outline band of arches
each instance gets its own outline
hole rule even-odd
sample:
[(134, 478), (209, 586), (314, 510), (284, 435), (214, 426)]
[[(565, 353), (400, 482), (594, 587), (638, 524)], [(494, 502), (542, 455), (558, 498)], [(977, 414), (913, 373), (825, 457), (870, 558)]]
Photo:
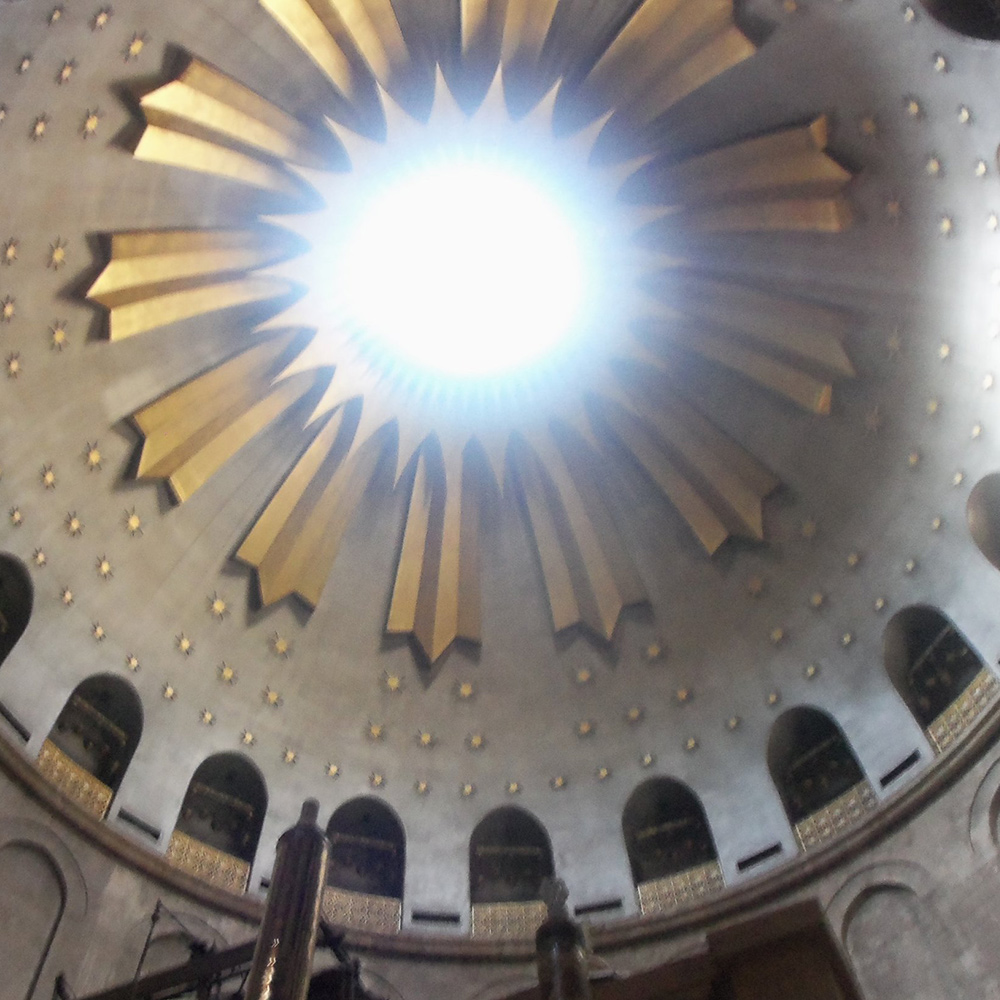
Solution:
[[(895, 689), (936, 748), (944, 749), (940, 731), (950, 732), (947, 716), (984, 685), (995, 692), (998, 682), (956, 626), (935, 607), (916, 605), (897, 612), (884, 632), (884, 666)], [(692, 789), (671, 777), (654, 777), (636, 787), (623, 810), (622, 831), (632, 876), (645, 910), (643, 887), (667, 884), (692, 872), (718, 870), (718, 853), (704, 808)], [(862, 767), (835, 719), (817, 707), (797, 706), (784, 711), (772, 725), (767, 752), (767, 764), (790, 825), (796, 829), (838, 800), (867, 785)], [(171, 839), (181, 838), (240, 863), (244, 889), (256, 854), (268, 800), (264, 777), (248, 756), (233, 751), (206, 757), (191, 776)], [(103, 814), (118, 789), (142, 736), (143, 712), (139, 695), (127, 680), (107, 673), (84, 678), (68, 697), (45, 743), (107, 791)], [(506, 805), (485, 815), (470, 836), (468, 866), (471, 905), (538, 903), (545, 880), (555, 874), (552, 846), (543, 825), (524, 809)], [(385, 803), (368, 796), (343, 803), (332, 815), (326, 829), (331, 845), (328, 885), (333, 890), (396, 901), (402, 910), (407, 843), (401, 821)], [(31, 580), (21, 561), (0, 553), (0, 666), (28, 627), (33, 599)], [(969, 498), (969, 529), (984, 555), (1000, 568), (1000, 473), (980, 481)]]

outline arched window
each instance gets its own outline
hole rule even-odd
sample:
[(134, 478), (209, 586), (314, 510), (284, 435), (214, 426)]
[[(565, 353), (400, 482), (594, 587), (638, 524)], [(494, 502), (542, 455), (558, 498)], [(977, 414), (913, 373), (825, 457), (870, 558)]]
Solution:
[(970, 493), (966, 508), (967, 522), (973, 539), (982, 553), (996, 568), (1000, 569), (1000, 473), (992, 473), (983, 477), (974, 487)]
[(923, 5), (931, 16), (948, 28), (961, 34), (974, 38), (989, 40), (1000, 40), (1000, 3), (996, 0), (923, 0)]
[(884, 660), (886, 670), (895, 688), (923, 728), (931, 729), (939, 718), (973, 683), (985, 668), (983, 662), (950, 620), (936, 609), (928, 606), (913, 606), (900, 611), (891, 619), (884, 632)]
[(201, 763), (191, 778), (167, 855), (173, 863), (211, 882), (238, 891), (244, 891), (257, 847), (268, 799), (264, 780), (254, 763), (240, 753), (230, 752), (212, 755)]
[(16, 644), (25, 630), (32, 612), (33, 596), (33, 587), (26, 567), (18, 559), (3, 553), (0, 557), (0, 665), (4, 661)]
[(503, 903), (537, 901), (541, 899), (541, 882), (554, 874), (552, 851), (546, 831), (534, 817), (524, 810), (513, 807), (503, 807), (486, 814), (471, 835), (469, 864), (471, 901), (473, 905), (487, 903)]
[(405, 836), (402, 825), (391, 809), (376, 799), (363, 797), (348, 801), (334, 812), (326, 828), (330, 849), (327, 882), (333, 888), (402, 900), (405, 869)]
[(139, 695), (127, 681), (111, 675), (96, 675), (81, 682), (67, 700), (42, 748), (39, 758), (39, 767), (60, 789), (90, 811), (103, 817), (127, 769), (142, 733), (143, 713)]
[(772, 778), (781, 796), (787, 814), (793, 826), (799, 824), (863, 782), (864, 774), (842, 731), (827, 713), (811, 707), (795, 707), (783, 713), (773, 724), (768, 747), (768, 763)]
[(717, 853), (704, 811), (696, 795), (685, 785), (673, 779), (662, 777), (643, 782), (631, 795), (622, 814), (623, 831), (634, 883), (639, 885), (690, 870), (717, 860)]

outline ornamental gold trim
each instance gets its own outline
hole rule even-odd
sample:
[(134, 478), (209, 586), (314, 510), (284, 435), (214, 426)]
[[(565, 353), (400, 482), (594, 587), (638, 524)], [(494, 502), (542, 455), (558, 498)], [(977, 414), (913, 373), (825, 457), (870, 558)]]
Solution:
[(640, 883), (636, 886), (641, 914), (645, 915), (670, 911), (725, 888), (725, 882), (721, 867), (717, 861), (710, 861), (678, 873)]
[(50, 740), (45, 739), (37, 759), (37, 768), (52, 785), (82, 808), (99, 819), (104, 819), (110, 806), (114, 793), (112, 789), (103, 783), (92, 774), (74, 761)]
[(471, 908), (471, 937), (498, 940), (533, 940), (536, 932), (547, 916), (547, 907), (543, 901), (524, 901), (520, 902), (490, 903), (473, 904)]
[(323, 919), (331, 925), (383, 934), (394, 934), (400, 932), (402, 921), (402, 901), (396, 898), (349, 891), (327, 885), (323, 893), (321, 909)]
[(217, 887), (239, 894), (246, 893), (251, 867), (248, 862), (204, 843), (176, 829), (171, 837), (165, 857), (170, 864), (183, 871)]
[(804, 819), (795, 825), (795, 835), (801, 849), (807, 851), (823, 844), (839, 835), (862, 820), (865, 816), (877, 808), (877, 799), (869, 782), (865, 780), (860, 782), (819, 810)]
[(974, 723), (995, 699), (1000, 691), (1000, 683), (992, 671), (984, 667), (957, 699), (936, 718), (926, 730), (929, 739), (936, 753), (941, 753), (953, 745)]

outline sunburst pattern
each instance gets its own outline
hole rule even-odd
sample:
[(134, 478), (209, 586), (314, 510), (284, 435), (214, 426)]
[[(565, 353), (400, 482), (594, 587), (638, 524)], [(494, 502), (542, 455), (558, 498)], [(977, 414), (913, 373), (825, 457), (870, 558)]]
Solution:
[[(753, 46), (735, 24), (731, 0), (645, 0), (596, 60), (555, 82), (547, 78), (541, 58), (556, 0), (461, 0), (461, 63), (445, 77), (408, 45), (389, 0), (259, 0), (343, 97), (350, 110), (318, 127), (296, 119), (219, 71), (193, 58), (176, 78), (141, 99), (145, 125), (135, 158), (215, 175), (274, 196), (276, 212), (233, 229), (117, 233), (111, 239), (111, 258), (88, 294), (109, 312), (109, 337), (117, 340), (236, 306), (267, 304), (275, 317), (254, 327), (243, 351), (134, 414), (144, 440), (138, 476), (167, 480), (177, 500), (184, 501), (247, 442), (281, 417), (301, 420), (304, 450), (248, 533), (237, 555), (256, 570), (265, 604), (295, 593), (315, 607), (331, 570), (345, 529), (385, 449), (396, 448), (396, 482), (412, 474), (409, 505), (387, 622), (388, 632), (411, 634), (432, 661), (458, 638), (480, 641), (478, 510), (485, 489), (514, 485), (521, 496), (556, 630), (580, 624), (609, 639), (625, 606), (645, 599), (644, 587), (595, 479), (609, 446), (623, 446), (676, 509), (709, 555), (731, 536), (763, 539), (762, 502), (778, 482), (760, 462), (715, 426), (681, 376), (684, 355), (696, 355), (818, 415), (829, 413), (833, 380), (854, 375), (842, 344), (851, 318), (838, 310), (727, 280), (684, 258), (691, 235), (779, 231), (838, 232), (851, 224), (844, 190), (852, 175), (828, 155), (825, 118), (723, 146), (679, 161), (648, 147), (646, 126), (702, 85), (752, 54)], [(353, 331), (336, 327), (318, 284), (298, 285), (322, 231), (337, 223), (336, 207), (387, 161), (464, 131), (522, 144), (526, 138), (548, 163), (562, 164), (607, 202), (614, 233), (608, 275), (616, 321), (543, 372), (491, 391), (452, 393), (403, 374)]]

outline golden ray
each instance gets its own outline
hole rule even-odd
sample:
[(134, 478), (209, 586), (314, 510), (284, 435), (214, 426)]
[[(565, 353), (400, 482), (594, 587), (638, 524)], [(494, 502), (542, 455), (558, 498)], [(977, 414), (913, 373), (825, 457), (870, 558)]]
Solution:
[(187, 499), (245, 444), (304, 397), (315, 384), (315, 373), (272, 386), (273, 376), (282, 354), (292, 347), (296, 334), (290, 333), (258, 344), (137, 412), (133, 418), (144, 439), (137, 476), (141, 478), (166, 478), (178, 502)]
[[(771, 471), (715, 426), (685, 385), (681, 360), (692, 353), (810, 411), (829, 414), (834, 380), (855, 374), (844, 345), (854, 321), (847, 313), (696, 268), (687, 260), (687, 239), (716, 233), (839, 232), (852, 222), (845, 192), (852, 175), (829, 155), (826, 118), (673, 160), (639, 149), (637, 130), (754, 51), (733, 20), (733, 0), (644, 0), (592, 66), (557, 85), (544, 55), (558, 0), (460, 0), (457, 44), (463, 95), (459, 103), (441, 73), (410, 49), (389, 0), (259, 0), (346, 100), (357, 119), (347, 126), (330, 118), (319, 132), (219, 71), (192, 57), (174, 79), (141, 99), (146, 125), (135, 158), (202, 171), (283, 199), (322, 199), (324, 207), (259, 217), (251, 228), (116, 234), (109, 262), (87, 294), (109, 311), (109, 337), (116, 339), (234, 306), (298, 299), (252, 329), (258, 340), (246, 350), (139, 411), (134, 419), (145, 437), (138, 475), (167, 479), (178, 501), (188, 496), (256, 434), (294, 408), (301, 414), (304, 449), (245, 538), (236, 557), (255, 568), (264, 604), (295, 594), (316, 607), (349, 521), (395, 433), (397, 484), (407, 467), (415, 467), (386, 630), (411, 636), (433, 662), (458, 638), (481, 641), (479, 505), (491, 473), (502, 491), (509, 466), (523, 502), (556, 631), (579, 623), (603, 639), (612, 638), (624, 607), (646, 599), (643, 584), (596, 483), (613, 439), (640, 465), (711, 555), (730, 537), (764, 539), (763, 501), (778, 485)], [(502, 412), (474, 407), (442, 414), (432, 394), (374, 353), (320, 288), (303, 281), (309, 260), (352, 205), (362, 181), (433, 142), (465, 135), (532, 141), (589, 174), (614, 206), (623, 235), (613, 258), (618, 310), (610, 329), (538, 391), (545, 404), (522, 408), (516, 392)]]
[(344, 409), (340, 409), (325, 421), (314, 439), (289, 474), (237, 552), (237, 558), (256, 568), (263, 604), (270, 605), (294, 592), (316, 608), (351, 518), (370, 480), (384, 443), (374, 441), (353, 456), (346, 456)]
[(575, 624), (584, 624), (600, 637), (610, 641), (623, 608), (646, 600), (645, 590), (617, 529), (584, 464), (567, 458), (563, 444), (549, 431), (534, 433), (528, 447), (518, 449), (516, 467), (547, 591), (554, 629), (558, 631)]
[(365, 107), (370, 105), (372, 80), (376, 81), (416, 118), (422, 118), (429, 110), (432, 96), (430, 66), (415, 60), (404, 38), (390, 0), (259, 0), (262, 5), (353, 106)]
[(679, 100), (754, 53), (755, 47), (733, 23), (733, 0), (648, 0), (642, 3), (582, 80), (562, 88), (559, 105), (564, 117), (576, 127), (614, 110), (613, 121), (623, 117), (633, 128), (644, 125), (667, 111)]
[(317, 168), (328, 167), (337, 159), (337, 145), (330, 133), (310, 130), (297, 120), (222, 72), (192, 57), (176, 79), (144, 96), (139, 103), (149, 125), (182, 133), (186, 132), (211, 142), (223, 142), (238, 147), (249, 147), (260, 153), (282, 159), (293, 164)]
[(439, 658), (457, 637), (479, 643), (481, 636), (479, 530), (479, 486), (464, 452), (454, 450), (434, 455), (425, 445), (419, 454), (386, 629), (390, 633), (412, 634), (432, 663)]

